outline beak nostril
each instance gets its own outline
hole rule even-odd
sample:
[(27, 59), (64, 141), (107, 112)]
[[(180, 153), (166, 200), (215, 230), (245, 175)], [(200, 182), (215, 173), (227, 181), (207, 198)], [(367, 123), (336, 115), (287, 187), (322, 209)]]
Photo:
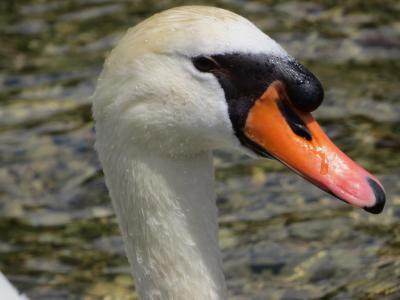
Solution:
[(313, 140), (312, 139), (312, 135), (306, 125), (289, 106), (285, 104), (286, 103), (282, 100), (281, 99), (278, 103), (279, 110), (280, 110), (286, 121), (292, 130), (295, 134), (304, 138), (309, 141)]
[(385, 205), (386, 198), (385, 193), (381, 186), (374, 180), (373, 179), (368, 177), (367, 179), (368, 183), (373, 191), (375, 196), (375, 203), (373, 206), (369, 207), (364, 207), (364, 211), (365, 210), (370, 213), (377, 214), (381, 213)]

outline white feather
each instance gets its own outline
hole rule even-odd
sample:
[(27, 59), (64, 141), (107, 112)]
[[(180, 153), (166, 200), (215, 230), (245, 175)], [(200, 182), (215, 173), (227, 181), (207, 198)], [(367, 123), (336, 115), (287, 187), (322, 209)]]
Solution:
[(30, 300), (24, 295), (19, 293), (16, 288), (12, 285), (4, 275), (0, 271), (0, 299), (9, 300)]

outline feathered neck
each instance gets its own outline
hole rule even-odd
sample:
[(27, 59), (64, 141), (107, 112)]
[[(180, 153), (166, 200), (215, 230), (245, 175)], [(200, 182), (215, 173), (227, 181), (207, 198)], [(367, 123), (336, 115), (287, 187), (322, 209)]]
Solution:
[(131, 265), (136, 287), (141, 299), (210, 299), (225, 299), (226, 289), (218, 242), (217, 208), (215, 203), (214, 180), (214, 172), (211, 154), (206, 152), (188, 157), (170, 157), (137, 151), (126, 153), (122, 151), (102, 151), (98, 148), (103, 166), (107, 183), (122, 233), (128, 258)]

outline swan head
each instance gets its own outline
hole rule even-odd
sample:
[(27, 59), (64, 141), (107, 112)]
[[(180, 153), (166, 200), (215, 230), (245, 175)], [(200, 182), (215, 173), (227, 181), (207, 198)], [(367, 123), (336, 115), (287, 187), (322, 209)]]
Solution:
[(206, 7), (179, 7), (155, 15), (129, 30), (111, 53), (107, 59), (96, 90), (94, 108), (95, 117), (111, 123), (108, 127), (120, 135), (124, 141), (124, 146), (143, 147), (147, 150), (173, 154), (189, 154), (201, 151), (223, 147), (240, 147), (241, 144), (235, 136), (229, 115), (225, 92), (218, 79), (212, 71), (217, 71), (218, 63), (213, 56), (246, 53), (267, 54), (273, 57), (287, 57), (287, 53), (274, 41), (243, 17), (222, 9)]
[(188, 6), (171, 9), (152, 16), (129, 30), (112, 51), (106, 61), (94, 95), (93, 111), (96, 124), (96, 146), (100, 154), (114, 151), (115, 147), (127, 153), (141, 151), (145, 153), (154, 152), (169, 156), (190, 155), (218, 148), (231, 148), (240, 149), (252, 154), (277, 159), (311, 182), (342, 200), (373, 213), (379, 213), (383, 209), (385, 198), (382, 186), (376, 178), (360, 167), (333, 145), (309, 113), (321, 104), (323, 97), (322, 85), (312, 73), (290, 56), (281, 46), (246, 19), (231, 12), (218, 8), (195, 6)]

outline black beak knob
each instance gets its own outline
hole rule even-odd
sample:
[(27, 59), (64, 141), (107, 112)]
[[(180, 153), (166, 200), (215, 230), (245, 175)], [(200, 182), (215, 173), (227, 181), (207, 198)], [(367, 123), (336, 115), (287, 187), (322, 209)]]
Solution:
[(281, 73), (282, 79), (286, 85), (289, 98), (293, 105), (298, 109), (304, 112), (311, 112), (318, 108), (323, 101), (324, 93), (322, 85), (318, 78), (305, 67), (293, 59), (289, 59), (286, 63), (281, 65)]

